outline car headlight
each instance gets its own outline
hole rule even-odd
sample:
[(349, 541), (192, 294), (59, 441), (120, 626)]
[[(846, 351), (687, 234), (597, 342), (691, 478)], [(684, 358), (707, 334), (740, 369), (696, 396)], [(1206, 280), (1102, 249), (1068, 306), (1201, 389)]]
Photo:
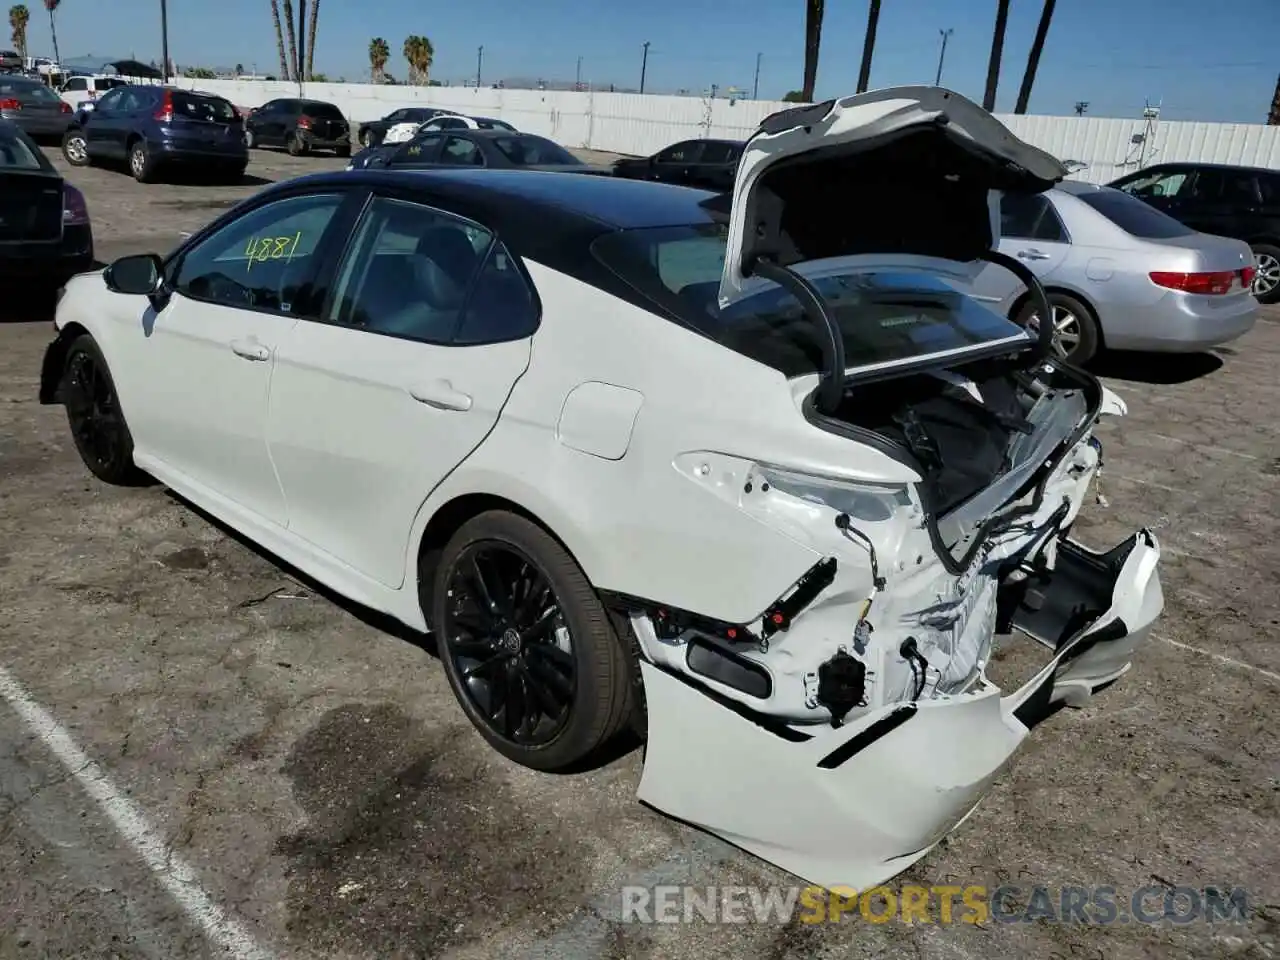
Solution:
[(853, 520), (871, 523), (888, 521), (903, 507), (909, 507), (912, 501), (906, 488), (902, 486), (880, 486), (800, 473), (775, 467), (760, 466), (757, 471), (762, 482), (791, 497), (846, 514)]

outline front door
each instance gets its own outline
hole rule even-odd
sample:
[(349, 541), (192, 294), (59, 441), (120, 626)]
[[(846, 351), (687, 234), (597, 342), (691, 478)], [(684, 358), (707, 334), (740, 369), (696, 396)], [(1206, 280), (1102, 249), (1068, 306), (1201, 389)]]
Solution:
[(128, 382), (135, 387), (129, 417), (138, 450), (235, 504), (283, 527), (287, 519), (284, 499), (267, 451), (266, 426), (268, 393), (277, 350), (299, 319), (294, 302), (316, 267), (315, 251), (341, 202), (343, 193), (285, 198), (260, 207), (205, 238), (170, 265), (168, 301), (141, 310), (127, 344)]
[(118, 109), (125, 92), (122, 87), (108, 92), (97, 101), (93, 110), (88, 113), (86, 122), (83, 127), (86, 150), (90, 157), (106, 159), (119, 159), (124, 153), (118, 131), (120, 120)]
[(525, 273), (490, 232), (478, 225), (414, 202), (379, 195), (366, 208), (337, 277), (321, 322), (304, 321), (280, 344), (271, 395), (267, 442), (289, 504), (289, 530), (372, 580), (398, 588), (405, 577), (410, 531), (421, 505), (436, 486), (482, 442), (495, 425), (515, 383), (527, 368), (538, 311)]

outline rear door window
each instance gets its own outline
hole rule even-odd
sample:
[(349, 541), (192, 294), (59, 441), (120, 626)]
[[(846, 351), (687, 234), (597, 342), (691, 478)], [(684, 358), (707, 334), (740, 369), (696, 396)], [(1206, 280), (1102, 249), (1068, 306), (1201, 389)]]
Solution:
[(736, 159), (733, 145), (720, 143), (708, 143), (704, 145), (702, 155), (699, 162), (709, 164), (724, 164), (729, 163)]
[(479, 148), (472, 140), (452, 135), (445, 141), (443, 150), (441, 154), (441, 164), (484, 166), (486, 164)]
[(1065, 229), (1048, 198), (1042, 194), (1028, 196), (1009, 194), (1001, 197), (1001, 235), (1006, 238), (1050, 242), (1066, 242)]

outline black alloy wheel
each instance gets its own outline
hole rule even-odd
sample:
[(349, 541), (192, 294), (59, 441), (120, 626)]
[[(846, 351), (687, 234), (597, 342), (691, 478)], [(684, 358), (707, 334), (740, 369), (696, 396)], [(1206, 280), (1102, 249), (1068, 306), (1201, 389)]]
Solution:
[(533, 521), (515, 514), (496, 510), (475, 516), (457, 531), (436, 559), (430, 620), (448, 680), (465, 714), (486, 740), (503, 755), (534, 770), (565, 770), (585, 761), (624, 727), (635, 714), (631, 652), (621, 643), (608, 614), (580, 568), (563, 546)]
[(548, 577), (516, 546), (496, 541), (482, 541), (470, 544), (454, 562), (443, 630), (447, 652), (467, 695), (493, 733), (515, 744), (530, 747), (548, 744), (565, 728), (577, 687), (572, 635)]
[(61, 395), (76, 448), (85, 464), (94, 475), (105, 482), (122, 485), (135, 484), (145, 479), (132, 462), (133, 442), (119, 402), (115, 387), (101, 353), (91, 337), (86, 335), (77, 339), (68, 351), (61, 388)]

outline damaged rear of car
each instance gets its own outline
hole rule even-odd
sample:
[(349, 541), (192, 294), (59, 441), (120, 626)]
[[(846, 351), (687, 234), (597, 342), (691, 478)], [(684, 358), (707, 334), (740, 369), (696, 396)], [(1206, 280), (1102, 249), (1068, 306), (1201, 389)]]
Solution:
[[(1043, 290), (1025, 266), (997, 252), (1000, 193), (1042, 193), (1068, 173), (1056, 159), (1018, 140), (987, 112), (949, 91), (926, 87), (893, 89), (788, 111), (769, 117), (745, 147), (733, 194), (708, 200), (709, 223), (614, 232), (596, 242), (596, 257), (656, 304), (702, 334), (785, 375), (799, 424), (848, 442), (839, 472), (740, 456), (744, 441), (677, 454), (674, 471), (759, 523), (810, 549), (819, 559), (790, 589), (750, 622), (720, 620), (644, 597), (612, 595), (638, 639), (649, 733), (640, 798), (665, 813), (705, 828), (811, 882), (862, 889), (888, 879), (921, 857), (973, 810), (1033, 727), (1063, 704), (1079, 704), (1123, 674), (1163, 606), (1156, 538), (1146, 529), (1099, 553), (1070, 538), (1071, 528), (1103, 463), (1095, 428), (1104, 415), (1124, 414), (1124, 405), (1089, 373), (1051, 360), (1049, 328), (1032, 334), (956, 290), (992, 261), (1016, 273), (1045, 307)], [(1011, 631), (1044, 648), (1046, 663), (1019, 687), (1002, 691), (987, 675), (996, 635)]]

